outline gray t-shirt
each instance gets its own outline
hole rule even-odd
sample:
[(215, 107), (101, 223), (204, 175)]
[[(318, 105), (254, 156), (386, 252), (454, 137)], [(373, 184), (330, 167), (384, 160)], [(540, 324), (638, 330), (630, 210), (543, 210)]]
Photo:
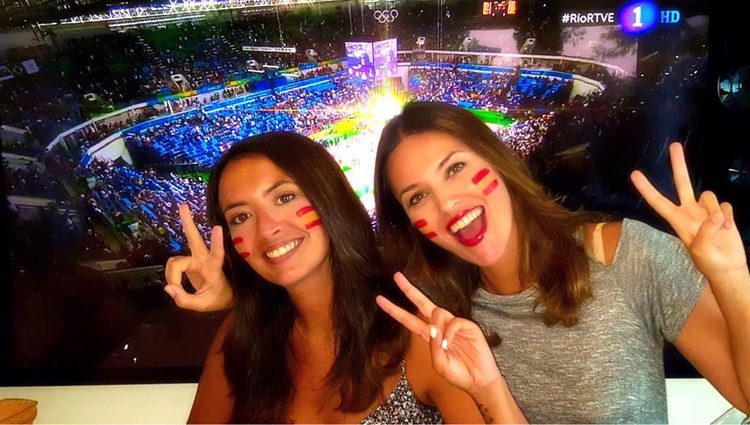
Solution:
[(625, 220), (612, 264), (608, 266), (590, 261), (593, 298), (582, 305), (579, 324), (567, 328), (560, 325), (546, 327), (542, 320), (543, 307), (532, 310), (535, 297), (535, 288), (508, 296), (494, 295), (480, 288), (474, 296), (473, 317), (485, 330), (498, 332), (503, 342), (493, 349), (496, 360), (516, 399), (532, 423), (622, 423), (667, 423), (666, 392), (662, 348), (665, 340), (674, 341), (693, 309), (706, 281), (695, 268), (689, 255), (680, 240), (637, 221)]

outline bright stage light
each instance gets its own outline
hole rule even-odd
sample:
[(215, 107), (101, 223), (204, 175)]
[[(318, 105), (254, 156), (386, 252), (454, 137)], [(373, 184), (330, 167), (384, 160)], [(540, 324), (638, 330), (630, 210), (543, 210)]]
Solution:
[[(374, 161), (380, 134), (383, 127), (389, 119), (400, 113), (407, 100), (406, 94), (400, 90), (384, 81), (378, 87), (371, 90), (367, 99), (345, 113), (345, 117), (322, 130), (308, 135), (314, 140), (325, 142), (328, 150), (342, 167), (349, 182), (368, 211), (374, 211), (374, 196), (372, 192), (372, 184), (374, 173)], [(366, 86), (361, 89), (367, 90)]]
[(393, 96), (384, 96), (373, 99), (372, 105), (371, 105), (375, 120), (384, 122), (399, 114), (403, 106), (399, 99)]
[(369, 119), (376, 125), (382, 126), (389, 120), (400, 113), (406, 102), (406, 95), (387, 84), (385, 84), (373, 91), (365, 111), (363, 111), (369, 115)]

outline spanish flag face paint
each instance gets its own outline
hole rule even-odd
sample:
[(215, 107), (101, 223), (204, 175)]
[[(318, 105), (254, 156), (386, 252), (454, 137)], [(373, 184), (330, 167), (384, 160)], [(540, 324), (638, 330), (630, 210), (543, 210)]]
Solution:
[(495, 178), (487, 178), (490, 173), (490, 168), (483, 168), (473, 176), (471, 180), (474, 185), (482, 191), (483, 195), (487, 196), (493, 192), (499, 186), (499, 181)]
[(433, 238), (437, 237), (437, 233), (431, 230), (430, 231), (430, 227), (425, 219), (420, 219), (416, 221), (415, 220), (414, 225), (423, 235), (429, 239), (433, 239)]
[(310, 205), (303, 207), (296, 212), (297, 217), (300, 217), (306, 229), (311, 229), (322, 224), (322, 223), (317, 213), (314, 208)]
[(239, 254), (243, 259), (245, 259), (251, 254), (245, 249), (244, 248), (244, 241), (243, 237), (235, 237), (232, 241), (235, 248)]

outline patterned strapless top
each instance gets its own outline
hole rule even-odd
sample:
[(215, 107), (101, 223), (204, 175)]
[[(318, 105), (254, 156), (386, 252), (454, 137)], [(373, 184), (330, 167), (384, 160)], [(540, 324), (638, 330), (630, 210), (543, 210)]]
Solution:
[(401, 363), (401, 374), (399, 382), (390, 394), (385, 402), (369, 415), (362, 420), (361, 424), (443, 424), (443, 419), (438, 409), (427, 405), (418, 400), (407, 379), (404, 360)]

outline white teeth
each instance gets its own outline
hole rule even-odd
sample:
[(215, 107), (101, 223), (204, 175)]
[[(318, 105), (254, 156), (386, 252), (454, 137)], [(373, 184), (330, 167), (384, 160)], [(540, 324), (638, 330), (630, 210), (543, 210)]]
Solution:
[(265, 253), (265, 255), (272, 259), (280, 257), (286, 254), (299, 245), (302, 239), (297, 239), (292, 241), (281, 247), (275, 249), (271, 251)]
[(483, 211), (481, 207), (477, 207), (468, 213), (461, 219), (455, 223), (449, 228), (452, 233), (456, 233), (467, 226), (472, 222), (482, 215)]

